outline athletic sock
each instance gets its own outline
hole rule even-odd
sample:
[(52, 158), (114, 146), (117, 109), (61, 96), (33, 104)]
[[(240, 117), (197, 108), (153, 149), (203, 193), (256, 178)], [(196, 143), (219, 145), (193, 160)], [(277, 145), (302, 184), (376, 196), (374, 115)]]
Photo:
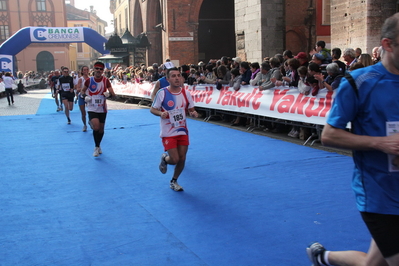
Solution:
[(101, 142), (99, 138), (100, 138), (99, 135), (100, 134), (99, 131), (97, 131), (93, 130), (93, 135), (96, 148), (97, 147), (101, 146), (100, 145), (100, 141)]
[(330, 266), (328, 258), (328, 255), (330, 251), (324, 251), (322, 254), (318, 255), (317, 259), (319, 263), (323, 266)]
[(104, 134), (104, 132), (101, 132), (103, 133), (98, 132), (99, 139), (99, 143), (98, 143), (100, 147), (100, 144), (103, 138)]

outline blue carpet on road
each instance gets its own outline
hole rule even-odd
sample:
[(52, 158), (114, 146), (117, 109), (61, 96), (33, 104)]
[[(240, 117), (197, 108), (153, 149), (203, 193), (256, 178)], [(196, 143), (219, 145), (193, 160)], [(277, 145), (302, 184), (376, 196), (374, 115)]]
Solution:
[(108, 113), (105, 135), (102, 144), (103, 153), (98, 159), (92, 156), (94, 145), (91, 131), (83, 133), (77, 105), (71, 115), (72, 124), (68, 125), (64, 114), (55, 112), (54, 102), (50, 96), (43, 99), (37, 115), (0, 117), (0, 125), (2, 162), (0, 168), (0, 265), (224, 265), (266, 265), (275, 266), (310, 265), (305, 252), (307, 243), (318, 240), (329, 249), (352, 249), (367, 251), (370, 237), (355, 207), (354, 197), (351, 188), (352, 158), (195, 120), (188, 120), (191, 142), (185, 169), (179, 181), (185, 192), (174, 192), (168, 186), (174, 166), (170, 166), (165, 176), (158, 171), (159, 158), (163, 150), (159, 136), (159, 118), (150, 114), (149, 110), (112, 110)]

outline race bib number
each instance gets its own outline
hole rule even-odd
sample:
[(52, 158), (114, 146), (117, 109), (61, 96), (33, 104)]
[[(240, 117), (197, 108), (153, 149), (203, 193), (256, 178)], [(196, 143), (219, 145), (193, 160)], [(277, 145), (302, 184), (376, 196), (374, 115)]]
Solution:
[(169, 115), (170, 123), (171, 123), (173, 127), (185, 126), (185, 122), (186, 118), (185, 114), (184, 109), (173, 109), (175, 110), (168, 111)]
[(105, 97), (102, 95), (95, 95), (91, 96), (92, 98), (92, 105), (97, 106), (102, 106), (104, 105)]
[(71, 87), (70, 89), (70, 84), (68, 83), (63, 83), (61, 84), (62, 90), (67, 92), (70, 91)]
[[(399, 156), (394, 155), (390, 154), (387, 154), (388, 158), (388, 163), (389, 171), (392, 172), (399, 172)], [(387, 122), (386, 123), (386, 128), (387, 136), (390, 136), (399, 133), (399, 121), (389, 121)]]

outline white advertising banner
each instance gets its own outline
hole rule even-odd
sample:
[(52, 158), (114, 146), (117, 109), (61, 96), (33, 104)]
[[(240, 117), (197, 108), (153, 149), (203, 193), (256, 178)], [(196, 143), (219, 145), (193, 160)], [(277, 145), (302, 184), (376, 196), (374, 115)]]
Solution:
[(30, 34), (31, 42), (39, 43), (48, 42), (54, 43), (55, 42), (84, 42), (84, 33), (82, 27), (30, 27)]
[[(241, 86), (240, 90), (236, 91), (225, 85), (219, 92), (214, 85), (208, 84), (190, 86), (185, 85), (185, 88), (190, 91), (196, 106), (205, 108), (228, 111), (250, 114), (300, 122), (322, 125), (326, 124), (326, 119), (331, 107), (334, 96), (334, 93), (323, 89), (315, 96), (300, 94), (297, 88), (293, 87), (276, 87), (272, 89), (261, 91), (257, 87), (249, 86)], [(114, 90), (117, 95), (122, 95), (131, 96), (149, 99), (154, 85), (150, 83), (146, 83), (138, 84), (129, 82), (125, 84), (114, 81), (113, 86)]]
[(13, 56), (9, 55), (0, 54), (0, 66), (1, 70), (5, 72), (9, 72), (13, 73)]

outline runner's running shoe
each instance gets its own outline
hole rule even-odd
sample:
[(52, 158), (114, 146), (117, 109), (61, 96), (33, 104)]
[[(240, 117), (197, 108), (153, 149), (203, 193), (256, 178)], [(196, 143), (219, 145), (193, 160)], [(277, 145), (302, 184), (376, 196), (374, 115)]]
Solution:
[(163, 153), (161, 156), (161, 160), (159, 165), (159, 169), (161, 172), (161, 173), (165, 174), (167, 171), (167, 164), (165, 160), (166, 156), (167, 158), (167, 153)]
[(170, 183), (170, 188), (174, 190), (175, 191), (183, 191), (183, 187), (182, 187), (178, 184), (176, 180), (171, 180)]
[(100, 153), (99, 152), (99, 148), (97, 147), (95, 147), (93, 155), (94, 157), (98, 157)]
[(326, 250), (324, 247), (324, 246), (317, 242), (313, 242), (307, 247), (306, 251), (309, 259), (313, 264), (313, 266), (322, 266), (322, 265), (318, 260), (319, 256), (323, 256), (323, 254)]

